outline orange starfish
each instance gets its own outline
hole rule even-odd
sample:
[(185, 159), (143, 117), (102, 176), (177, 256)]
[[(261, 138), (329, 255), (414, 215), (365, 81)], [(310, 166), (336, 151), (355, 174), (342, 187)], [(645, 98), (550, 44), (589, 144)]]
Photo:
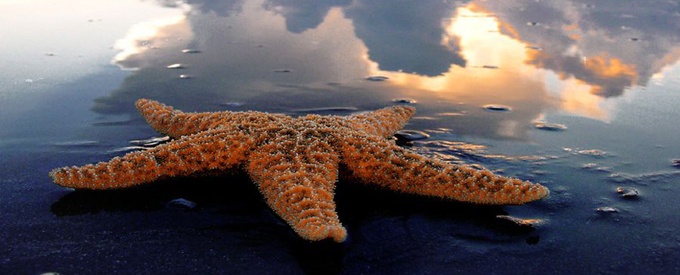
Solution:
[(415, 112), (413, 107), (397, 106), (345, 117), (311, 115), (295, 118), (284, 115), (250, 112), (185, 113), (151, 100), (139, 99), (135, 105), (154, 129), (175, 139), (146, 151), (133, 152), (98, 164), (54, 169), (50, 174), (55, 183), (66, 187), (90, 189), (107, 189), (124, 188), (154, 181), (160, 178), (194, 175), (200, 173), (220, 173), (239, 168), (244, 169), (259, 188), (269, 206), (302, 237), (309, 240), (319, 240), (330, 238), (341, 243), (347, 236), (346, 230), (341, 224), (335, 211), (334, 190), (340, 168), (350, 177), (367, 184), (372, 184), (396, 191), (444, 198), (464, 202), (483, 204), (520, 204), (544, 198), (550, 191), (542, 185), (495, 175), (488, 171), (481, 171), (421, 156), (396, 145), (389, 138), (408, 121)]

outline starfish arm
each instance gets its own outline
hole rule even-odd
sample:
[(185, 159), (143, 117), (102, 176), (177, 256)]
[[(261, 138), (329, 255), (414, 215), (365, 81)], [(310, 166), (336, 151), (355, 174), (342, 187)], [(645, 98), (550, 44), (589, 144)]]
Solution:
[(486, 170), (476, 170), (469, 167), (449, 164), (439, 160), (424, 157), (408, 151), (386, 140), (376, 137), (345, 137), (342, 143), (341, 152), (342, 162), (353, 176), (363, 182), (377, 185), (401, 192), (439, 197), (464, 202), (480, 204), (505, 205), (517, 205), (540, 199), (548, 195), (550, 190), (541, 185), (506, 177), (495, 175)]
[(338, 174), (338, 158), (327, 143), (317, 140), (297, 140), (293, 139), (277, 139), (258, 148), (256, 152), (252, 152), (247, 170), (253, 180), (258, 186), (268, 205), (304, 239), (315, 241), (330, 238), (337, 242), (343, 242), (347, 235), (346, 229), (342, 226), (335, 210), (334, 189)]
[(81, 167), (65, 167), (52, 170), (49, 174), (53, 181), (59, 185), (79, 189), (113, 189), (124, 188), (154, 181), (162, 177), (187, 176), (201, 172), (220, 171), (225, 170), (245, 162), (254, 140), (244, 134), (227, 134), (214, 131), (212, 132), (204, 132), (167, 143), (148, 150), (129, 153), (121, 157), (116, 157), (109, 161), (86, 165)]
[(228, 128), (237, 130), (240, 128), (256, 127), (267, 123), (279, 121), (282, 122), (293, 119), (287, 116), (275, 114), (268, 114), (260, 112), (228, 112), (230, 111), (216, 112), (188, 113), (177, 110), (170, 106), (148, 99), (140, 99), (136, 101), (136, 106), (140, 113), (155, 130), (161, 133), (166, 134), (173, 138), (177, 138), (216, 128)]
[(390, 137), (396, 133), (399, 129), (403, 128), (404, 124), (415, 114), (415, 108), (408, 106), (393, 106), (386, 108), (380, 109), (376, 111), (354, 115), (347, 117), (347, 120), (351, 121), (354, 124), (355, 128), (362, 130), (367, 134), (376, 135), (386, 138)]

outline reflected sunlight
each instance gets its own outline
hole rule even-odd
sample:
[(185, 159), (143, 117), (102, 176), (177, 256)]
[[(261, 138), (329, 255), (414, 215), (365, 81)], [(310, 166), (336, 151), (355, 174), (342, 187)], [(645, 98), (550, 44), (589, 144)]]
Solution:
[[(113, 48), (120, 52), (113, 58), (112, 63), (118, 65), (123, 69), (134, 70), (139, 68), (139, 64), (132, 65), (125, 62), (134, 55), (140, 54), (146, 51), (160, 47), (168, 40), (187, 39), (191, 39), (191, 33), (190, 26), (187, 24), (185, 15), (178, 15), (170, 17), (158, 19), (139, 23), (131, 27), (125, 37), (116, 41)], [(171, 32), (162, 30), (173, 27)]]
[[(634, 66), (624, 63), (620, 60), (606, 55), (596, 56), (584, 60), (574, 57), (587, 75), (569, 75), (558, 71), (560, 85), (549, 85), (550, 75), (554, 75), (548, 66), (541, 66), (540, 62), (564, 62), (552, 60), (559, 58), (551, 56), (537, 48), (523, 42), (509, 24), (500, 22), (497, 17), (472, 4), (457, 9), (445, 27), (447, 36), (442, 39), (443, 43), (458, 41), (461, 55), (467, 62), (466, 69), (454, 65), (443, 75), (433, 77), (397, 72), (379, 70), (377, 63), (371, 66), (371, 74), (387, 76), (394, 85), (414, 90), (431, 91), (448, 100), (479, 106), (490, 103), (510, 105), (517, 110), (524, 110), (542, 116), (544, 112), (556, 108), (562, 111), (601, 120), (608, 120), (610, 110), (602, 109), (608, 89), (623, 89), (635, 84), (637, 73)], [(506, 133), (511, 132), (505, 128)], [(559, 103), (555, 104), (555, 98)]]

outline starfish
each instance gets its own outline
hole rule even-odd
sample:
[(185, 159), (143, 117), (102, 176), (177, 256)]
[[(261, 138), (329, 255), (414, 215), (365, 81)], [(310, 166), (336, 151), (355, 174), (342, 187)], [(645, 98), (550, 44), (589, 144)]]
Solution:
[(152, 182), (163, 178), (206, 174), (225, 173), (238, 169), (245, 170), (259, 189), (269, 206), (303, 238), (312, 241), (330, 238), (338, 242), (343, 242), (348, 234), (338, 217), (334, 200), (334, 191), (339, 174), (358, 181), (396, 191), (478, 204), (515, 205), (541, 199), (549, 194), (549, 190), (542, 185), (496, 175), (486, 170), (477, 170), (464, 165), (454, 165), (441, 160), (422, 156), (398, 146), (389, 138), (415, 114), (415, 108), (408, 106), (393, 106), (375, 111), (345, 116), (331, 116), (309, 115), (294, 118), (286, 115), (257, 112), (220, 112), (186, 113), (152, 100), (141, 99), (136, 102), (136, 106), (143, 116), (156, 131), (170, 136), (173, 140), (145, 151), (132, 152), (109, 161), (77, 167), (65, 167), (52, 170), (49, 174), (57, 185), (78, 189), (109, 189), (124, 188)]

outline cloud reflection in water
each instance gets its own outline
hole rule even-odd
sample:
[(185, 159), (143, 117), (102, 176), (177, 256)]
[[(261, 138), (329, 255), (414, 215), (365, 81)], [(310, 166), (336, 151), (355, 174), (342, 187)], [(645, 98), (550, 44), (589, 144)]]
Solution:
[[(215, 6), (213, 2), (189, 1), (185, 19), (159, 28), (156, 36), (139, 39), (155, 48), (120, 58), (118, 65), (139, 68), (112, 95), (98, 99), (94, 110), (104, 113), (131, 113), (134, 100), (140, 97), (150, 97), (187, 110), (218, 109), (223, 102), (245, 102), (242, 108), (276, 111), (315, 107), (355, 107), (367, 109), (388, 105), (393, 98), (411, 98), (419, 101), (419, 112), (441, 122), (431, 122), (433, 127), (445, 125), (459, 133), (498, 138), (525, 138), (532, 122), (550, 112), (561, 111), (603, 120), (609, 120), (613, 100), (635, 85), (645, 85), (654, 74), (678, 59), (678, 24), (661, 17), (658, 21), (667, 22), (667, 29), (657, 28), (654, 36), (643, 34), (652, 26), (636, 19), (645, 15), (646, 9), (625, 9), (621, 15), (599, 20), (598, 8), (575, 1), (551, 2), (504, 1), (440, 2), (410, 6), (406, 3), (386, 5), (365, 1), (335, 1), (320, 5), (311, 5), (296, 1), (271, 0), (267, 1), (235, 1)], [(498, 104), (511, 106), (513, 110), (502, 115), (486, 112), (479, 106)], [(181, 73), (193, 77), (180, 79), (177, 71), (165, 69), (169, 64), (187, 64)], [(389, 81), (371, 84), (363, 79), (372, 75), (387, 76)], [(465, 112), (451, 121), (435, 115), (439, 112)], [(199, 54), (185, 54), (180, 51), (186, 48), (199, 49)]]

